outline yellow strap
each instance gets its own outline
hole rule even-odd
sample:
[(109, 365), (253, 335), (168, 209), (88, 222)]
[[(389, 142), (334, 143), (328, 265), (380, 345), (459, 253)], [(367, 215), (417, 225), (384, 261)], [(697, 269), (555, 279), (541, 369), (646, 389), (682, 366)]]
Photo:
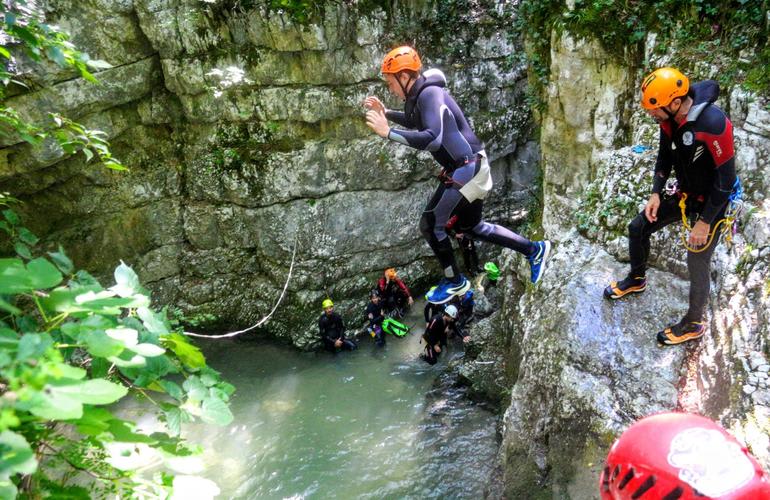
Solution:
[(720, 225), (722, 225), (721, 233), (725, 233), (725, 240), (727, 244), (731, 243), (732, 236), (729, 232), (733, 221), (733, 217), (725, 217), (716, 222), (709, 234), (706, 244), (699, 248), (695, 248), (688, 245), (688, 233), (693, 230), (686, 216), (686, 205), (687, 193), (681, 193), (679, 204), (681, 212), (683, 227), (681, 238), (684, 246), (689, 252), (696, 253), (700, 253), (709, 248)]

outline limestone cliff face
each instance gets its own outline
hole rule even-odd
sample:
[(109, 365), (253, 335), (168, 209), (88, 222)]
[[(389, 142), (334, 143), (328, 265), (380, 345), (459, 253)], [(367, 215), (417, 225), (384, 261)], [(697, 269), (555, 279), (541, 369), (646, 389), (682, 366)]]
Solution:
[[(768, 266), (770, 222), (767, 216), (769, 127), (766, 96), (751, 95), (738, 88), (723, 88), (718, 104), (730, 114), (735, 130), (737, 167), (750, 209), (741, 219), (742, 229), (734, 238), (732, 246), (720, 245), (712, 267), (713, 286), (708, 315), (708, 333), (699, 344), (662, 349), (655, 346), (655, 332), (680, 319), (686, 311), (688, 285), (684, 249), (679, 239), (680, 226), (674, 225), (654, 238), (648, 292), (614, 304), (602, 299), (603, 286), (627, 273), (627, 225), (648, 199), (657, 147), (657, 127), (637, 106), (636, 86), (643, 76), (633, 63), (615, 62), (592, 41), (576, 40), (566, 32), (552, 37), (547, 109), (542, 116), (541, 141), (544, 197), (543, 220), (546, 236), (557, 242), (554, 257), (544, 281), (536, 288), (524, 287), (525, 269), (507, 277), (498, 332), (510, 336), (506, 370), (513, 373), (510, 405), (505, 414), (501, 454), (504, 491), (508, 498), (532, 497), (595, 498), (598, 475), (612, 439), (636, 419), (662, 410), (679, 409), (701, 413), (719, 421), (743, 440), (767, 469), (770, 464), (770, 392), (768, 388)], [(701, 67), (694, 79), (714, 78), (717, 69)], [(520, 259), (512, 256), (506, 267), (515, 268)]]
[[(99, 85), (92, 85), (54, 67), (29, 66), (25, 76), (33, 90), (13, 96), (5, 103), (33, 121), (53, 110), (108, 133), (115, 155), (132, 170), (127, 175), (86, 164), (82, 156), (68, 157), (54, 143), (37, 150), (21, 144), (0, 144), (0, 188), (24, 200), (25, 221), (48, 241), (61, 241), (78, 265), (98, 273), (108, 273), (121, 259), (134, 266), (162, 302), (175, 305), (193, 317), (206, 313), (217, 318), (210, 327), (248, 326), (269, 312), (284, 283), (295, 243), (298, 258), (287, 298), (266, 330), (301, 347), (312, 347), (321, 300), (330, 295), (349, 320), (358, 322), (363, 297), (386, 266), (395, 266), (418, 291), (435, 271), (432, 256), (417, 229), (418, 216), (436, 185), (434, 164), (428, 155), (377, 138), (366, 128), (361, 103), (366, 95), (387, 93), (378, 76), (382, 54), (392, 46), (394, 17), (379, 8), (365, 13), (338, 2), (329, 2), (320, 19), (301, 26), (277, 11), (267, 12), (261, 3), (187, 0), (60, 0), (51, 3), (49, 18), (72, 32), (74, 43), (92, 56), (112, 63), (115, 67), (98, 73)], [(537, 168), (537, 144), (527, 142), (531, 132), (528, 109), (522, 105), (526, 76), (522, 65), (511, 62), (516, 49), (501, 28), (489, 27), (481, 37), (466, 26), (445, 26), (465, 52), (464, 58), (444, 59), (439, 46), (423, 49), (426, 65), (444, 69), (452, 92), (470, 116), (491, 157), (497, 187), (486, 212), (509, 226), (531, 197), (528, 190)], [(400, 16), (414, 16), (428, 4), (416, 1), (401, 7)], [(388, 106), (399, 107), (400, 103), (387, 99)]]

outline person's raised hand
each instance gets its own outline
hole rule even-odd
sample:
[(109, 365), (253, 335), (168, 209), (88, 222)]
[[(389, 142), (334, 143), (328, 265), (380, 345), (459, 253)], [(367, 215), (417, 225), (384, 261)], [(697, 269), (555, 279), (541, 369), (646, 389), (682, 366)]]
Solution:
[(368, 96), (364, 101), (364, 107), (370, 110), (380, 111), (384, 114), (387, 110), (383, 104), (378, 97), (374, 96)]
[(373, 109), (366, 112), (366, 123), (376, 134), (383, 138), (387, 137), (390, 130), (388, 123), (383, 111)]

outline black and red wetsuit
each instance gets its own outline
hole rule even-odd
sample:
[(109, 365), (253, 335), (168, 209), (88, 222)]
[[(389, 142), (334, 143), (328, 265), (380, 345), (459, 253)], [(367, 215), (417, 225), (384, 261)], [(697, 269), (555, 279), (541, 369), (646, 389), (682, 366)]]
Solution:
[[(678, 123), (671, 119), (661, 123), (659, 149), (655, 168), (652, 192), (660, 195), (673, 169), (680, 192), (687, 193), (686, 213), (690, 216), (695, 216), (710, 224), (713, 231), (714, 224), (724, 216), (730, 194), (736, 181), (732, 124), (724, 112), (714, 104), (719, 94), (719, 87), (716, 81), (708, 80), (691, 85), (688, 95), (694, 101), (685, 119)], [(630, 275), (637, 277), (645, 275), (650, 248), (650, 235), (670, 224), (682, 220), (678, 196), (661, 196), (661, 203), (657, 213), (657, 221), (649, 222), (642, 211), (629, 225), (629, 250), (632, 270)], [(701, 321), (710, 288), (709, 270), (710, 262), (719, 237), (715, 237), (707, 249), (696, 253), (688, 251), (687, 260), (690, 279), (689, 309), (685, 321)]]

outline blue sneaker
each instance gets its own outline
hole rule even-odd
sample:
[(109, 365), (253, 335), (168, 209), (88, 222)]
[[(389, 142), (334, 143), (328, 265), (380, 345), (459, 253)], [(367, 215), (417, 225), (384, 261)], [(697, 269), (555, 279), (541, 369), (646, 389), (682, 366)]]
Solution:
[(531, 269), (531, 282), (534, 284), (538, 283), (542, 277), (546, 268), (546, 261), (549, 255), (551, 246), (551, 242), (546, 240), (542, 241), (533, 242), (537, 249), (535, 253), (530, 257), (528, 257)]
[(430, 302), (436, 304), (442, 304), (447, 302), (455, 296), (464, 294), (469, 290), (471, 285), (469, 280), (468, 280), (461, 274), (458, 282), (451, 281), (447, 278), (442, 278), (436, 287), (426, 294), (426, 299)]

